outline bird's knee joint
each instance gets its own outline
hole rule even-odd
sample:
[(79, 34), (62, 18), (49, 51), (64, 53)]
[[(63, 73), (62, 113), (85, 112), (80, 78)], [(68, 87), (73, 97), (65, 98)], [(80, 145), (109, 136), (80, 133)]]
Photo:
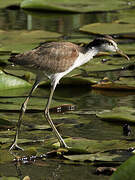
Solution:
[(26, 109), (26, 106), (23, 102), (21, 109), (24, 113)]
[(49, 108), (45, 109), (44, 113), (46, 117), (47, 116), (49, 115), (49, 109), (47, 109)]

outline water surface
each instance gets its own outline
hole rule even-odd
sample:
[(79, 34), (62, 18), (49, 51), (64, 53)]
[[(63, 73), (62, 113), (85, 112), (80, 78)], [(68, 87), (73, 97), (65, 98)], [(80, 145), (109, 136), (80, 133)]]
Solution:
[[(76, 109), (73, 114), (70, 112), (66, 112), (60, 115), (61, 118), (59, 120), (59, 114), (52, 114), (55, 124), (64, 124), (59, 127), (60, 133), (64, 136), (81, 137), (91, 139), (103, 140), (110, 139), (120, 139), (124, 138), (122, 132), (123, 123), (109, 123), (97, 118), (95, 114), (103, 110), (108, 110), (118, 106), (124, 106), (135, 107), (135, 92), (109, 91), (92, 90), (88, 87), (63, 87), (59, 86), (56, 90), (54, 97), (55, 103), (60, 105), (67, 103), (76, 105)], [(65, 38), (70, 39), (70, 35), (78, 35), (83, 38), (87, 35), (78, 33), (78, 28), (86, 24), (98, 22), (112, 22), (122, 17), (123, 11), (117, 12), (78, 14), (45, 13), (25, 12), (21, 10), (0, 9), (0, 29), (5, 31), (18, 30), (43, 30), (61, 33)], [(62, 180), (73, 180), (76, 178), (79, 180), (86, 180), (90, 179), (93, 180), (108, 179), (108, 176), (98, 176), (94, 173), (96, 168), (89, 163), (76, 164), (75, 162), (71, 162), (59, 159), (55, 159), (51, 158), (43, 161), (39, 160), (32, 162), (24, 163), (17, 165), (13, 162), (9, 163), (0, 163), (0, 175), (3, 176), (15, 177), (19, 175), (20, 179), (27, 175), (33, 180), (49, 179)], [(9, 120), (17, 121), (19, 112), (5, 112), (4, 109), (11, 109), (20, 107), (24, 98), (28, 93), (29, 89), (23, 89), (18, 91), (14, 90), (0, 91), (0, 104), (2, 104), (3, 112), (1, 109), (1, 116), (5, 117)], [(23, 138), (34, 139), (47, 139), (48, 133), (43, 131), (37, 132), (36, 130), (30, 135), (30, 128), (35, 125), (43, 125), (48, 123), (44, 120), (43, 111), (38, 113), (26, 113), (23, 119), (23, 131), (21, 135)], [(33, 95), (32, 99), (29, 104), (28, 108), (37, 108), (37, 101), (38, 103), (38, 108), (44, 109), (44, 108), (49, 92), (49, 88), (39, 88)], [(1, 137), (9, 137), (9, 135), (4, 133), (2, 128)], [(109, 73), (109, 76), (116, 76), (120, 73)], [(131, 126), (133, 133), (135, 130), (134, 126)], [(48, 135), (54, 137), (52, 133)], [(125, 11), (128, 15), (129, 10)], [(74, 113), (76, 116), (71, 117)], [(53, 102), (51, 106), (55, 106)], [(85, 112), (89, 112), (89, 114), (85, 114)], [(103, 76), (108, 75), (103, 73)], [(61, 119), (63, 115), (65, 118)], [(13, 134), (11, 136), (13, 139)]]

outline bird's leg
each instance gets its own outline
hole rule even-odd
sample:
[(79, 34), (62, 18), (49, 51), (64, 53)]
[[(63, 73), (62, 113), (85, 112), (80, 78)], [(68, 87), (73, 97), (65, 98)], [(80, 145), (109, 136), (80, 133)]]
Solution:
[(32, 94), (39, 84), (39, 80), (36, 79), (36, 80), (33, 86), (32, 87), (32, 88), (29, 94), (26, 98), (24, 102), (21, 107), (20, 112), (20, 113), (16, 129), (16, 132), (15, 137), (13, 143), (10, 148), (9, 151), (10, 151), (16, 147), (18, 149), (23, 150), (23, 148), (22, 148), (17, 145), (18, 137), (20, 132), (20, 128), (22, 123), (22, 119), (24, 114), (26, 110), (27, 104)]
[(55, 86), (52, 86), (51, 89), (51, 91), (48, 99), (44, 113), (45, 117), (53, 130), (60, 144), (60, 147), (67, 148), (69, 148), (66, 144), (61, 136), (55, 126), (52, 121), (49, 113), (49, 109), (53, 95), (55, 88)]

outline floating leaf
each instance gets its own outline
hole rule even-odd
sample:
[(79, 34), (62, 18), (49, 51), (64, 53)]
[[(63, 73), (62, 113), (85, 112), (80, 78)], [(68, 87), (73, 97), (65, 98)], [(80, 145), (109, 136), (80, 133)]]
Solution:
[[(128, 57), (130, 55), (134, 55), (135, 53), (135, 43), (132, 43), (132, 45), (130, 45), (130, 40), (129, 43), (123, 43), (119, 44), (119, 48), (123, 50), (124, 53), (128, 54)], [(130, 38), (131, 38), (135, 39), (135, 35), (131, 34), (127, 35), (125, 35), (125, 37)], [(132, 58), (131, 60), (133, 60)], [(124, 35), (123, 36), (124, 38)], [(133, 63), (134, 65), (134, 62)]]
[(7, 150), (0, 150), (0, 164), (3, 163), (13, 161), (14, 157), (15, 156), (11, 155), (11, 153)]
[(14, 177), (8, 177), (2, 176), (0, 179), (2, 178), (2, 180), (20, 180), (20, 178)]
[(118, 155), (120, 154), (105, 152), (107, 153), (102, 153), (88, 154), (72, 155), (64, 155), (65, 158), (73, 161), (82, 161), (80, 162), (89, 161), (93, 161), (91, 162), (98, 161), (111, 162), (116, 161), (114, 162), (118, 161), (117, 162), (125, 161), (127, 158), (126, 156)]
[(111, 180), (118, 180), (116, 179), (121, 180), (134, 180), (135, 174), (134, 176), (135, 164), (135, 156), (133, 156), (130, 158), (125, 162), (118, 168), (117, 169), (113, 174), (110, 179)]
[(92, 88), (100, 89), (104, 89), (119, 90), (128, 90), (126, 91), (131, 90), (135, 90), (135, 83), (134, 78), (131, 78), (127, 76), (127, 79), (126, 77), (124, 78), (119, 78), (119, 80), (112, 82), (108, 81), (108, 82), (101, 81), (100, 83), (92, 85)]
[[(40, 39), (48, 38), (52, 38), (52, 40), (59, 38), (61, 35), (58, 33), (46, 31), (41, 30), (37, 30), (31, 31), (22, 30), (16, 31), (18, 30), (14, 30), (10, 31), (4, 31), (0, 32), (0, 42), (2, 43), (2, 47), (0, 47), (0, 51), (11, 51), (17, 53), (23, 52), (34, 48), (40, 44), (42, 40)], [(11, 45), (12, 42), (12, 47)], [(19, 37), (18, 35), (19, 33)]]
[[(76, 76), (78, 77), (71, 77), (70, 78), (71, 74), (67, 75), (70, 77), (65, 77), (61, 79), (60, 84), (61, 85), (65, 85), (80, 86), (84, 85), (88, 86), (89, 84), (89, 86), (93, 84), (97, 83), (97, 79), (96, 78), (86, 77)], [(46, 85), (50, 84), (50, 82), (45, 82), (44, 85)]]
[(36, 125), (36, 124), (32, 126), (31, 129), (32, 130), (43, 130), (50, 129), (50, 126), (48, 125)]
[(129, 9), (131, 10), (125, 10), (127, 11), (123, 10), (125, 11), (119, 11), (117, 15), (118, 15), (119, 19), (118, 22), (125, 23), (132, 23), (130, 24), (135, 23), (135, 18), (134, 20), (135, 13), (134, 9)]
[(32, 147), (28, 148), (30, 147), (25, 147), (24, 151), (18, 151), (15, 157), (16, 157), (16, 160), (19, 161), (19, 160), (22, 161), (24, 160), (20, 158), (27, 157), (28, 157), (29, 160), (29, 157), (34, 156), (38, 155), (37, 154), (37, 149), (34, 147)]
[[(79, 153), (87, 153), (102, 152), (115, 149), (127, 149), (127, 148), (135, 146), (135, 142), (130, 142), (123, 140), (91, 140), (83, 138), (69, 138), (65, 139), (65, 141), (69, 147), (71, 147), (71, 149), (69, 149), (69, 151)], [(59, 147), (59, 143), (57, 143), (53, 144), (54, 147), (57, 148)]]
[[(21, 96), (17, 96), (13, 97), (9, 96), (11, 97), (0, 98), (0, 110), (3, 111), (7, 111), (11, 110), (15, 112), (20, 112), (20, 110), (21, 106), (24, 101), (25, 97)], [(47, 98), (41, 97), (34, 97), (30, 98), (27, 108), (28, 112), (34, 113), (35, 112), (43, 112), (45, 107), (45, 104), (48, 98), (48, 93), (46, 97)], [(70, 103), (66, 100), (54, 100), (53, 98), (53, 103), (51, 104), (51, 108), (54, 107), (59, 106), (59, 108), (61, 103), (66, 104)], [(31, 89), (27, 90), (27, 95), (30, 90)], [(52, 113), (54, 109), (51, 109), (51, 111)], [(16, 116), (15, 119), (17, 118)]]
[(6, 74), (2, 71), (0, 69), (0, 90), (2, 90), (16, 88), (28, 87), (31, 86), (28, 82), (24, 80), (17, 77), (15, 77), (11, 75)]
[[(32, 139), (20, 139), (19, 138), (18, 143), (23, 143), (21, 144), (26, 143), (35, 143), (36, 141)], [(13, 139), (9, 138), (4, 138), (0, 137), (0, 143), (4, 144), (5, 143), (12, 143), (13, 141)], [(44, 140), (37, 140), (38, 142), (42, 142)]]
[[(110, 2), (106, 0), (101, 0), (99, 4), (99, 2), (98, 0), (92, 1), (86, 0), (80, 1), (82, 0), (77, 0), (71, 1), (73, 0), (53, 0), (53, 3), (52, 3), (48, 0), (25, 0), (21, 3), (21, 7), (25, 9), (45, 10), (50, 11), (59, 11), (76, 12), (85, 12), (102, 11), (106, 11), (117, 10), (125, 7), (126, 9), (127, 7), (127, 3), (126, 5), (125, 1), (119, 0), (110, 1)], [(132, 5), (134, 4), (132, 1)]]
[(0, 2), (0, 6), (1, 8), (5, 8), (11, 6), (18, 6), (19, 7), (21, 2), (23, 1), (21, 0), (11, 0), (13, 1), (9, 0), (5, 0), (7, 1), (2, 1)]
[(111, 110), (107, 110), (107, 111), (105, 110), (96, 114), (99, 118), (100, 118), (107, 121), (120, 122), (126, 122), (135, 123), (135, 115), (134, 117), (135, 110), (133, 108), (125, 107), (127, 106), (123, 107), (124, 106), (120, 107), (117, 107)]
[(81, 31), (93, 34), (116, 34), (131, 33), (135, 32), (135, 24), (126, 24), (110, 23), (95, 23), (91, 24), (85, 25), (79, 29), (81, 30)]

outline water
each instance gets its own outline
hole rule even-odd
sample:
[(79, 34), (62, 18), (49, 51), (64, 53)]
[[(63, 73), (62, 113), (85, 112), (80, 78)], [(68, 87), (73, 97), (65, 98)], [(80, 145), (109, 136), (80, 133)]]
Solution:
[[(57, 124), (63, 123), (63, 127), (59, 127), (59, 131), (65, 136), (81, 137), (91, 139), (105, 140), (106, 139), (122, 139), (122, 124), (118, 123), (115, 124), (102, 121), (94, 115), (95, 113), (104, 110), (108, 110), (118, 106), (125, 106), (134, 107), (135, 97), (135, 92), (107, 91), (92, 90), (89, 88), (82, 88), (62, 87), (58, 87), (53, 98), (59, 104), (67, 103), (76, 105), (76, 112), (83, 112), (83, 114), (75, 116), (69, 119), (67, 114), (61, 114), (61, 117), (65, 115), (68, 117), (64, 119), (57, 119)], [(39, 14), (25, 12), (21, 10), (0, 9), (0, 29), (8, 31), (13, 30), (43, 30), (61, 33), (67, 38), (71, 35), (78, 33), (78, 28), (86, 24), (98, 22), (111, 22), (118, 19), (118, 12), (100, 13), (78, 14), (38, 13)], [(51, 158), (43, 161), (39, 160), (32, 162), (18, 164), (11, 162), (0, 164), (0, 175), (3, 176), (15, 177), (20, 176), (20, 179), (25, 176), (29, 176), (33, 180), (49, 179), (62, 180), (73, 180), (77, 178), (79, 180), (89, 180), (87, 179), (96, 180), (104, 180), (108, 179), (108, 176), (98, 176), (94, 173), (96, 168), (89, 163), (77, 163), (68, 161), (61, 159)], [(38, 132), (34, 132), (35, 134), (30, 135), (30, 128), (36, 124), (39, 125), (47, 124), (44, 120), (43, 113), (39, 112), (40, 113), (27, 113), (24, 118), (24, 124), (22, 136), (29, 139), (44, 139), (49, 135), (43, 131), (38, 134)], [(40, 103), (40, 107), (42, 108), (48, 96), (49, 90), (47, 89), (39, 88), (34, 94), (34, 96), (31, 101), (29, 107), (37, 108), (37, 102)], [(21, 91), (11, 90), (0, 92), (0, 96), (18, 96), (17, 106), (17, 110), (23, 101), (24, 96), (28, 94), (29, 89), (19, 90)], [(0, 98), (0, 103), (3, 109), (7, 109), (7, 103), (9, 109), (12, 109), (16, 98), (8, 98)], [(17, 121), (18, 113), (5, 112), (1, 112), (1, 116), (11, 120), (15, 118)], [(9, 135), (3, 133), (2, 137), (8, 137)], [(85, 115), (84, 112), (92, 112), (88, 115)], [(52, 117), (59, 116), (59, 114), (53, 114)], [(89, 35), (81, 34), (82, 38)], [(132, 126), (133, 132), (135, 128)]]
[(56, 13), (58, 14), (54, 13), (50, 12), (51, 13), (40, 13), (42, 12), (37, 13), (39, 14), (31, 12), (29, 15), (29, 12), (25, 12), (22, 10), (17, 10), (1, 9), (0, 12), (0, 19), (1, 23), (0, 25), (0, 29), (7, 30), (20, 30), (24, 29), (29, 30), (38, 30), (36, 29), (51, 31), (62, 33), (67, 35), (68, 34), (72, 33), (73, 31), (78, 30), (78, 28), (86, 24), (98, 22), (111, 22), (113, 18), (113, 20), (118, 20), (116, 19), (118, 18), (114, 17), (114, 13), (100, 13), (80, 14), (72, 14), (66, 13), (68, 14)]

